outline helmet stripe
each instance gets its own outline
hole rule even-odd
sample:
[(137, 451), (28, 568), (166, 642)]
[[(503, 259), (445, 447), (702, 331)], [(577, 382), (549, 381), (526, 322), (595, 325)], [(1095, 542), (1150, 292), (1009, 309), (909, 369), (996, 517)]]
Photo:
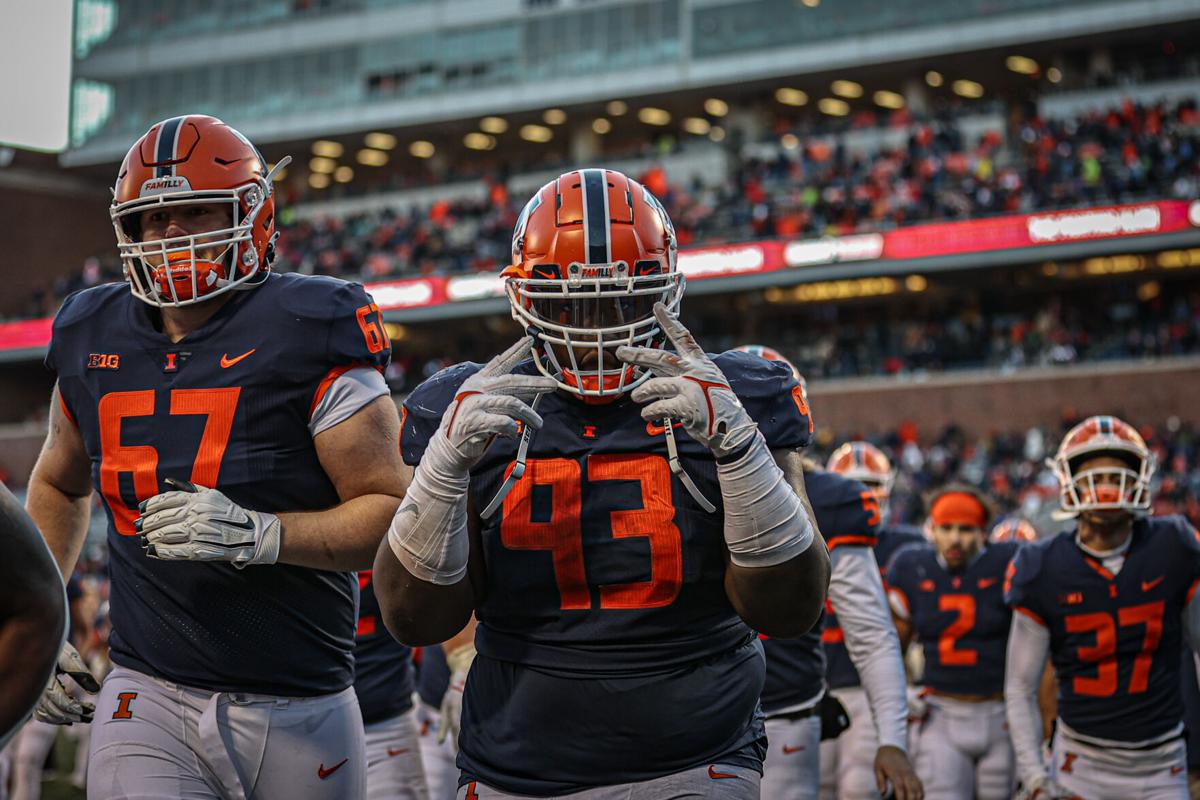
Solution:
[(180, 130), (185, 117), (181, 116), (167, 120), (160, 126), (156, 145), (155, 162), (160, 165), (155, 167), (155, 177), (166, 177), (175, 175), (175, 165), (163, 165), (163, 162), (174, 161), (177, 148)]
[(607, 190), (604, 169), (587, 169), (582, 171), (583, 204), (583, 221), (586, 257), (588, 264), (606, 264), (611, 262), (611, 244), (609, 240), (609, 220)]

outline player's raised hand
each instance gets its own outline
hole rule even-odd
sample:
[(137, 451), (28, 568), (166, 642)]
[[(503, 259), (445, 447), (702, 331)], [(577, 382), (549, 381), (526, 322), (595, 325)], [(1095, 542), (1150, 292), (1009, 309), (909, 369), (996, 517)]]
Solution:
[(81, 688), (90, 693), (100, 692), (100, 684), (88, 669), (75, 647), (66, 641), (59, 655), (54, 674), (50, 678), (45, 689), (34, 710), (34, 718), (42, 722), (61, 725), (69, 725), (77, 722), (91, 723), (95, 709), (94, 704), (73, 698), (62, 681), (62, 675), (69, 675)]
[(690, 435), (707, 446), (719, 457), (735, 453), (751, 441), (757, 428), (731, 388), (725, 376), (676, 317), (661, 303), (655, 303), (654, 314), (675, 352), (650, 348), (622, 346), (615, 353), (621, 360), (648, 370), (655, 375), (637, 388), (631, 394), (633, 401), (646, 404), (641, 413), (642, 418), (650, 421), (667, 417), (680, 420)]
[(165, 560), (225, 561), (241, 567), (251, 564), (274, 564), (279, 557), (281, 521), (273, 514), (245, 509), (225, 496), (222, 492), (175, 479), (166, 479), (176, 490), (158, 494), (139, 504), (141, 515), (134, 524), (149, 557)]
[(528, 404), (539, 394), (555, 391), (557, 384), (553, 379), (539, 375), (511, 375), (513, 369), (531, 354), (531, 339), (524, 337), (492, 360), (463, 383), (453, 401), (444, 412), (439, 432), (450, 446), (447, 453), (431, 444), (430, 451), (445, 453), (438, 458), (447, 462), (438, 466), (461, 474), (470, 469), (481, 457), (494, 436), (517, 437), (518, 421), (536, 430), (542, 426), (542, 417)]

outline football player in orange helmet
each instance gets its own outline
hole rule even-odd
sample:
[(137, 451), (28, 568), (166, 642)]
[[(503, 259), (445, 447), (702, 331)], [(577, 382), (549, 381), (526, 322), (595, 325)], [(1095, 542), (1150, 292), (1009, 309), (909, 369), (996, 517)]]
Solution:
[[(688, 796), (758, 797), (765, 731), (757, 711), (763, 679), (762, 649), (755, 631), (795, 637), (812, 627), (819, 615), (828, 576), (828, 556), (805, 506), (799, 448), (810, 440), (805, 410), (793, 400), (791, 371), (736, 352), (707, 356), (675, 315), (684, 287), (673, 228), (664, 208), (641, 184), (613, 170), (587, 169), (565, 173), (538, 190), (518, 217), (505, 284), (513, 314), (527, 336), (485, 365), (457, 364), (430, 378), (407, 398), (400, 449), (416, 469), (411, 486), (375, 562), (374, 585), (389, 629), (411, 645), (446, 640), (476, 614), (475, 656), (463, 689), (459, 735), (460, 799), (600, 793), (647, 800)], [(458, 649), (447, 647), (447, 660), (458, 662)]]
[(826, 468), (831, 471), (861, 482), (874, 492), (879, 503), (881, 516), (887, 518), (891, 490), (895, 479), (895, 472), (889, 458), (877, 446), (865, 441), (854, 441), (844, 443), (833, 452), (827, 461)]
[[(1188, 797), (1187, 770), (1179, 692), (1182, 638), (1200, 645), (1200, 542), (1196, 531), (1182, 516), (1149, 517), (1154, 457), (1136, 429), (1113, 416), (1094, 416), (1069, 430), (1049, 464), (1060, 480), (1060, 518), (1077, 520), (1073, 528), (1021, 548), (1010, 566), (1005, 597), (1015, 611), (1008, 649), (1005, 688), (1007, 715), (1023, 786), (1035, 799), (1079, 796), (1094, 800)], [(1051, 659), (1058, 677), (1058, 714), (1049, 765), (1042, 759), (1042, 725), (1035, 699), (1047, 656)]]
[[(91, 493), (98, 492), (107, 511), (112, 613), (111, 657), (116, 667), (101, 686), (90, 742), (89, 795), (111, 797), (133, 788), (147, 796), (344, 798), (361, 796), (367, 783), (363, 719), (352, 687), (357, 587), (353, 570), (367, 567), (405, 489), (396, 443), (400, 421), (381, 374), (391, 355), (379, 310), (359, 285), (323, 277), (270, 274), (276, 215), (271, 173), (257, 149), (240, 133), (212, 116), (186, 115), (161, 121), (134, 143), (119, 169), (110, 210), (127, 282), (98, 286), (68, 297), (55, 319), (47, 364), (57, 375), (47, 440), (31, 477), (28, 505), (64, 575), (70, 575), (83, 542)], [(66, 723), (81, 715), (54, 703), (53, 684), (38, 712), (43, 721)]]
[[(834, 795), (850, 800), (877, 797), (890, 782), (898, 798), (919, 798), (922, 786), (906, 753), (905, 676), (898, 639), (887, 611), (881, 574), (891, 552), (920, 537), (911, 532), (883, 528), (877, 498), (858, 481), (806, 462), (806, 482), (817, 525), (830, 534), (832, 574), (821, 630), (793, 640), (764, 640), (769, 671), (763, 697), (769, 744), (764, 773), (763, 795), (787, 799)], [(797, 380), (798, 402), (808, 409), (807, 384), (798, 369), (778, 351), (763, 345), (742, 345), (735, 350), (787, 365)], [(860, 721), (839, 735), (821, 739), (820, 717), (839, 702), (850, 720)], [(811, 685), (810, 674), (825, 675), (825, 687)]]

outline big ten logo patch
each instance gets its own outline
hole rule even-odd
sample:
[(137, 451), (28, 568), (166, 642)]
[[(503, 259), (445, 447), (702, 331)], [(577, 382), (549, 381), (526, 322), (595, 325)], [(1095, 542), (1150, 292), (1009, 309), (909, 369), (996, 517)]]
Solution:
[(112, 354), (92, 353), (88, 355), (87, 366), (88, 369), (119, 369), (120, 358), (119, 354)]

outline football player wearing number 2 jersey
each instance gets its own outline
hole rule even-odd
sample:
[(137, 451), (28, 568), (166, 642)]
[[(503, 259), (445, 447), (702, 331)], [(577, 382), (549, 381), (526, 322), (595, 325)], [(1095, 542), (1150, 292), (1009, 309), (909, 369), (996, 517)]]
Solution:
[[(1089, 800), (1182, 800), (1189, 797), (1180, 692), (1181, 638), (1186, 635), (1194, 650), (1200, 642), (1200, 603), (1195, 597), (1200, 578), (1200, 542), (1194, 529), (1181, 517), (1148, 517), (1153, 457), (1136, 429), (1115, 417), (1097, 415), (1069, 430), (1050, 465), (1059, 477), (1061, 516), (1078, 519), (1075, 529), (1021, 548), (1009, 570), (1005, 596), (1014, 611), (1006, 664), (1005, 701), (1019, 772), (1026, 795), (1037, 799), (1079, 797)], [(1048, 655), (1058, 676), (1058, 717), (1049, 765), (1043, 761), (1036, 693)]]
[(1019, 545), (1013, 541), (984, 545), (991, 510), (985, 499), (971, 487), (950, 484), (930, 498), (929, 527), (932, 543), (908, 546), (893, 557), (887, 572), (890, 602), (904, 648), (916, 635), (924, 652), (924, 688), (911, 704), (910, 713), (916, 710), (912, 736), (916, 767), (930, 800), (955, 800), (972, 797), (978, 800), (1009, 800), (1014, 786), (1014, 756), (1005, 723), (1003, 696), (1004, 660), (1011, 613), (1004, 601), (1002, 590), (1005, 571)]
[[(98, 696), (90, 744), (88, 794), (95, 797), (361, 798), (365, 781), (364, 727), (352, 687), (357, 568), (369, 568), (381, 535), (405, 492), (397, 446), (399, 419), (381, 375), (391, 352), (377, 309), (361, 286), (327, 278), (269, 274), (276, 230), (272, 176), (256, 147), (215, 117), (189, 115), (159, 122), (135, 143), (121, 165), (110, 210), (128, 282), (92, 288), (68, 298), (55, 318), (47, 365), (57, 374), (48, 436), (31, 478), (27, 503), (64, 575), (70, 576), (85, 536), (90, 493), (98, 490), (108, 515), (113, 670)], [(62, 687), (53, 680), (38, 718), (67, 724), (91, 711), (54, 702)], [(79, 656), (67, 646), (59, 666), (68, 673)]]
[(564, 174), (540, 189), (519, 216), (505, 286), (515, 316), (528, 335), (485, 365), (461, 364), (431, 377), (406, 400), (401, 445), (405, 461), (416, 466), (413, 482), (375, 561), (374, 584), (388, 626), (403, 642), (420, 646), (449, 639), (476, 613), (475, 657), (465, 682), (459, 736), (460, 800), (521, 796), (589, 798), (758, 798), (765, 740), (759, 697), (764, 681), (764, 653), (755, 632), (792, 637), (808, 631), (818, 619), (829, 577), (829, 559), (806, 505), (799, 447), (809, 443), (807, 413), (789, 369), (743, 353), (706, 354), (675, 316), (684, 284), (676, 263), (675, 234), (664, 209), (640, 184), (613, 170), (587, 169)]

